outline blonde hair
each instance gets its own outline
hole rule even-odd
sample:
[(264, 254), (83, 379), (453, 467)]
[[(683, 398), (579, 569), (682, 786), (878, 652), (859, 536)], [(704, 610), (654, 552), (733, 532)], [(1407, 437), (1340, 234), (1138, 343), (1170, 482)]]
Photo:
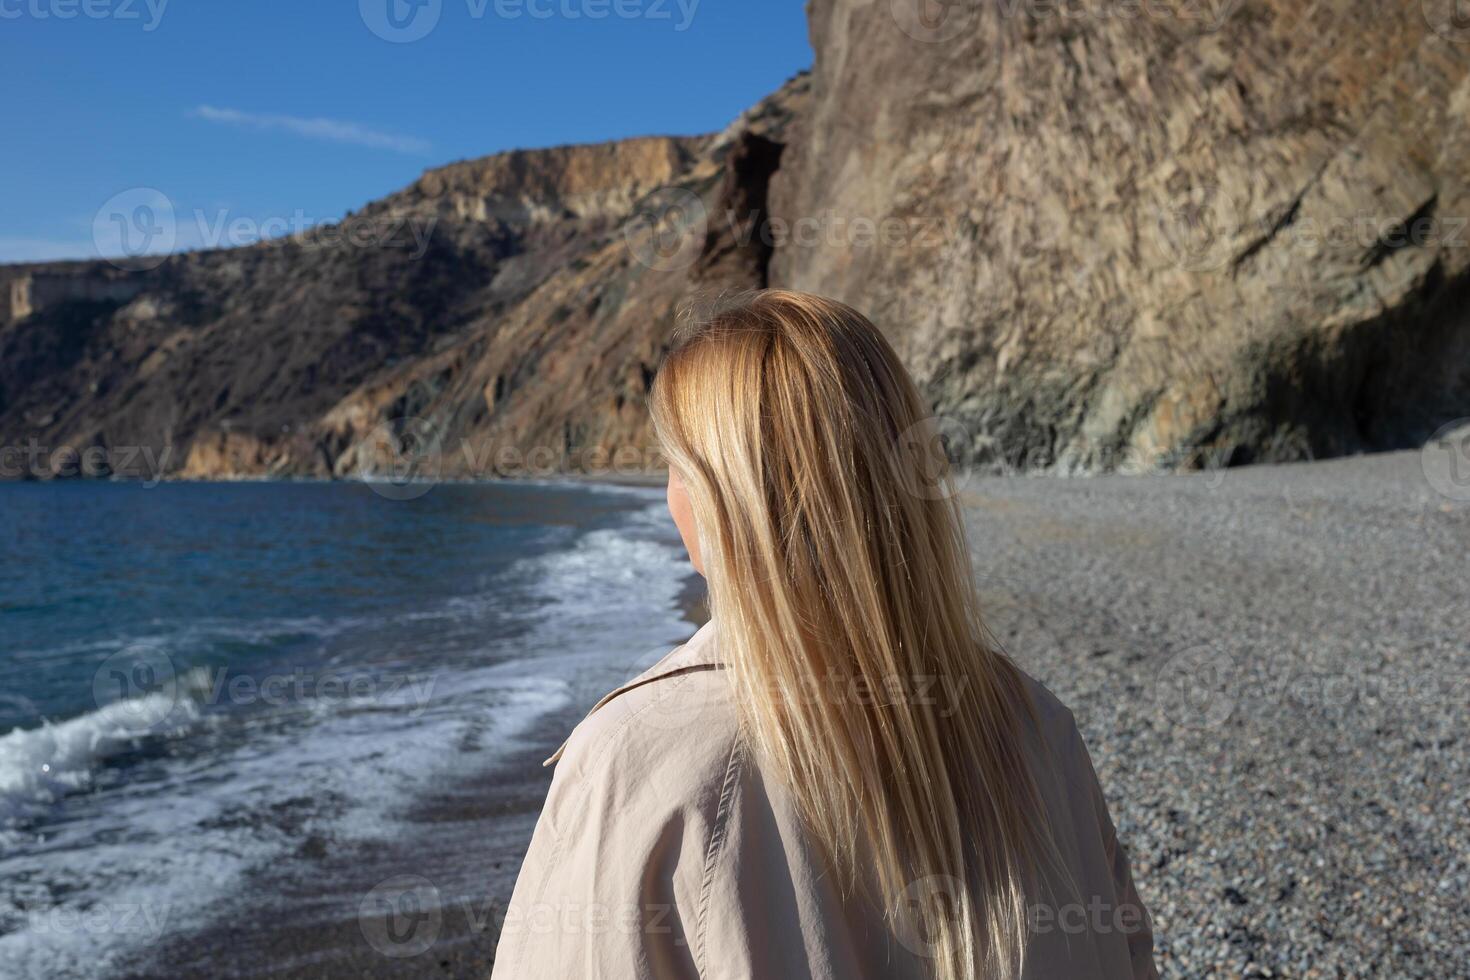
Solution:
[[(917, 935), (941, 980), (1020, 975), (1027, 941), (1027, 901), (1043, 861), (1056, 854), (1022, 744), (1024, 726), (1034, 710), (1018, 670), (987, 636), (979, 617), (959, 510), (935, 459), (938, 440), (916, 388), (882, 334), (858, 312), (831, 299), (768, 289), (743, 296), (683, 330), (658, 373), (650, 396), (654, 422), (664, 453), (687, 487), (699, 534), (718, 642), (736, 692), (743, 730), (764, 765), (781, 778), (847, 891), (874, 896), (904, 944)], [(947, 713), (918, 693), (921, 678), (939, 679), (962, 699)]]

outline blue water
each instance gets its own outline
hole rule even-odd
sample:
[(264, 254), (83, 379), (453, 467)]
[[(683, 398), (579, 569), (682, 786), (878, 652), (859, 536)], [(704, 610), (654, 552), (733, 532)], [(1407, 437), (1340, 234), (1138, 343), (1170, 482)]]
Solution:
[(0, 881), (0, 976), (106, 976), (113, 965), (167, 933), (199, 927), (227, 901), (232, 881), (305, 842), (387, 838), (409, 802), (430, 783), (495, 763), (542, 714), (567, 705), (583, 673), (623, 674), (690, 632), (677, 604), (690, 572), (656, 491), (562, 485), (444, 485), (412, 500), (389, 499), (360, 484), (189, 484), (60, 483), (0, 485)]

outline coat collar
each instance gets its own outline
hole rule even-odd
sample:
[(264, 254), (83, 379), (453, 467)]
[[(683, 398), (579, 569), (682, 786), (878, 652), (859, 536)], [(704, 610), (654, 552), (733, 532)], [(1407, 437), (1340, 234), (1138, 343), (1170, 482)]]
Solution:
[[(602, 697), (587, 713), (588, 717), (617, 697), (633, 689), (663, 678), (696, 670), (716, 668), (722, 666), (715, 653), (715, 631), (712, 619), (703, 626), (683, 645), (674, 649), (645, 671)], [(560, 759), (570, 740), (569, 736), (549, 758), (543, 762), (543, 766), (550, 766)]]

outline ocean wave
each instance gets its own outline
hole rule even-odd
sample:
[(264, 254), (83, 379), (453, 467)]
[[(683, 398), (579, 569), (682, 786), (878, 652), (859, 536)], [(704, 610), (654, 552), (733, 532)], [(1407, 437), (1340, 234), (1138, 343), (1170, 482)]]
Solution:
[[(0, 976), (101, 978), (157, 945), (161, 934), (189, 933), (228, 911), (243, 874), (293, 853), (308, 838), (342, 842), (390, 839), (428, 782), (493, 763), (521, 747), (541, 719), (576, 702), (590, 701), (631, 672), (645, 650), (673, 645), (691, 632), (677, 605), (690, 569), (661, 504), (624, 514), (616, 526), (584, 531), (556, 550), (518, 558), (475, 595), (441, 597), (410, 613), (339, 620), (310, 616), (251, 624), (205, 621), (145, 626), (181, 665), (224, 633), (238, 642), (283, 631), (339, 635), (346, 641), (314, 668), (337, 674), (336, 659), (356, 652), (357, 639), (378, 642), (372, 661), (342, 668), (395, 671), (433, 683), (376, 688), (372, 698), (317, 698), (280, 713), (215, 711), (202, 670), (181, 675), (184, 696), (171, 700), (167, 694), (109, 705), (79, 717), (0, 737)], [(414, 643), (445, 634), (419, 630), (422, 619), (464, 620), (465, 631), (484, 633), (480, 656), (427, 657)], [(167, 752), (140, 752), (147, 778), (117, 774), (118, 757), (150, 740)], [(78, 913), (90, 909), (108, 913), (104, 934), (76, 926)], [(167, 713), (170, 727), (161, 733), (137, 722)], [(65, 805), (65, 820), (44, 819), (57, 805)]]
[(34, 818), (65, 795), (90, 788), (97, 767), (108, 758), (139, 743), (142, 739), (160, 735), (159, 721), (166, 721), (169, 733), (177, 733), (199, 718), (198, 706), (188, 697), (183, 683), (179, 691), (159, 692), (140, 698), (112, 702), (90, 713), (54, 724), (44, 723), (38, 728), (13, 730), (0, 738), (0, 844), (22, 821)]

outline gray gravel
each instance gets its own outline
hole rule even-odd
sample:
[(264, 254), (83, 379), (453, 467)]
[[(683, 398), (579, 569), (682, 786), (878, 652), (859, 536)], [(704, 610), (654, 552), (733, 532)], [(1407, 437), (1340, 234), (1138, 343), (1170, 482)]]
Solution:
[(1436, 491), (1415, 452), (1318, 463), (1241, 469), (1193, 476), (1076, 478), (974, 477), (962, 483), (975, 559), (991, 627), (1015, 658), (1073, 708), (1092, 752), (1157, 933), (1157, 961), (1165, 977), (1449, 977), (1470, 975), (1470, 746), (1465, 729), (1470, 677), (1470, 493)]

